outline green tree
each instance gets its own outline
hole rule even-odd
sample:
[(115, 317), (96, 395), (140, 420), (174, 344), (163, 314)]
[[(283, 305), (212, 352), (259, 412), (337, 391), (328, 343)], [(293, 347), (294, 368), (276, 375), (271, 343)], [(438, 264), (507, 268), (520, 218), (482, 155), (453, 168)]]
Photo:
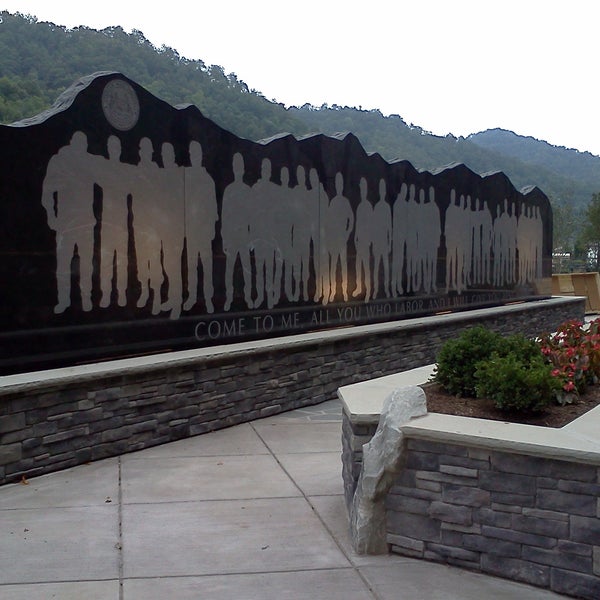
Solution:
[(582, 232), (581, 240), (587, 251), (588, 260), (595, 271), (600, 271), (600, 193), (594, 193), (585, 213), (585, 225)]
[(553, 219), (553, 251), (556, 253), (571, 253), (576, 239), (575, 230), (577, 216), (574, 208), (572, 204), (561, 201), (552, 201)]

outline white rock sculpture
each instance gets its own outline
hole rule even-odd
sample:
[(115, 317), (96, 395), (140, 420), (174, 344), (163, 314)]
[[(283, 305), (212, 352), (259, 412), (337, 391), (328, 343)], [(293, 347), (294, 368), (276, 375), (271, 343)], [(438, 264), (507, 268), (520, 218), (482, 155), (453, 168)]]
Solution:
[(363, 462), (352, 504), (350, 518), (351, 533), (354, 550), (360, 554), (384, 554), (388, 552), (386, 537), (385, 508), (385, 498), (400, 468), (403, 447), (401, 426), (416, 417), (427, 415), (425, 392), (420, 387), (410, 386), (394, 390), (385, 400), (376, 433), (370, 441), (363, 446)]

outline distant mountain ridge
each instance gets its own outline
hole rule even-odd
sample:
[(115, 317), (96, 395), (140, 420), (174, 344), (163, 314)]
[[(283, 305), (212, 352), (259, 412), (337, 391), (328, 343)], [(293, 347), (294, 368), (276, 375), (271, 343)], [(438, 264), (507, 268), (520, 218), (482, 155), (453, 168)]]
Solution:
[(352, 132), (369, 153), (378, 153), (387, 160), (408, 160), (417, 168), (432, 171), (451, 163), (463, 163), (478, 174), (502, 170), (518, 189), (535, 185), (545, 192), (556, 205), (568, 204), (579, 210), (587, 206), (593, 194), (600, 191), (600, 157), (555, 146), (505, 130), (493, 129), (462, 137), (436, 136), (415, 125), (408, 124), (398, 115), (385, 116), (378, 110), (367, 111), (352, 107), (306, 105), (287, 108), (282, 104), (269, 100), (231, 73), (227, 74), (217, 65), (207, 66), (203, 61), (186, 59), (169, 47), (156, 48), (137, 29), (127, 34), (119, 25), (99, 31), (86, 27), (70, 29), (50, 23), (40, 22), (34, 17), (2, 11), (0, 15), (0, 122), (9, 123), (37, 114), (50, 106), (64, 89), (81, 77), (99, 71), (120, 71), (171, 105), (194, 104), (207, 117), (240, 137), (257, 140), (288, 132), (297, 137), (312, 133)]
[(532, 164), (544, 164), (554, 170), (567, 176), (573, 174), (565, 169), (575, 169), (577, 177), (595, 178), (600, 185), (600, 157), (586, 151), (582, 152), (576, 149), (553, 145), (545, 141), (537, 139), (531, 136), (521, 136), (512, 131), (499, 128), (495, 128), (471, 134), (466, 138), (480, 146), (492, 149), (503, 154), (513, 156), (518, 159)]
[[(407, 125), (399, 115), (385, 116), (378, 110), (366, 111), (349, 107), (329, 106), (315, 107), (306, 104), (300, 108), (293, 107), (289, 109), (295, 118), (303, 120), (311, 130), (331, 134), (342, 131), (352, 131), (361, 141), (368, 152), (378, 152), (387, 160), (406, 159), (419, 169), (433, 170), (454, 162), (463, 163), (480, 174), (502, 170), (518, 189), (534, 184), (544, 191), (552, 200), (571, 203), (580, 208), (587, 205), (593, 193), (600, 189), (600, 182), (586, 179), (576, 179), (565, 174), (570, 167), (552, 168), (552, 164), (526, 162), (500, 146), (478, 144), (475, 139), (461, 137), (433, 135), (414, 125)], [(553, 147), (546, 143), (535, 140), (537, 144)], [(520, 140), (522, 136), (509, 132)]]
[(573, 179), (586, 182), (590, 187), (590, 194), (600, 191), (600, 157), (587, 152), (552, 145), (547, 142), (531, 137), (521, 136), (511, 131), (497, 128), (472, 134), (466, 138), (481, 147), (492, 150), (497, 153), (515, 158), (526, 164), (538, 166), (551, 171), (568, 179)]

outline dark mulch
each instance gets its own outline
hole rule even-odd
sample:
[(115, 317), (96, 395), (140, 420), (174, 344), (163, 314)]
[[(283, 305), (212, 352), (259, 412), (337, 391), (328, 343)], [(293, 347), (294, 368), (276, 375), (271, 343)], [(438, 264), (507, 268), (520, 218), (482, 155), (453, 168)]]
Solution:
[(542, 412), (526, 413), (501, 411), (494, 407), (493, 400), (456, 397), (445, 392), (438, 384), (429, 383), (422, 386), (426, 393), (428, 412), (448, 414), (535, 425), (559, 428), (570, 422), (600, 404), (600, 385), (590, 386), (576, 403), (562, 406), (555, 404), (548, 407)]

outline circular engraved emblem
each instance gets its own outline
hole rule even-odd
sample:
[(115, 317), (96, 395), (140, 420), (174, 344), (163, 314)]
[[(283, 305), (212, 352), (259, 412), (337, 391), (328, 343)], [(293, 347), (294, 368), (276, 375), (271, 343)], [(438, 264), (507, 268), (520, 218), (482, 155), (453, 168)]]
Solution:
[(139, 118), (140, 108), (138, 99), (136, 93), (130, 84), (120, 79), (115, 79), (108, 82), (104, 88), (102, 95), (102, 108), (105, 116), (109, 123), (115, 128), (121, 131), (127, 131), (135, 126)]

